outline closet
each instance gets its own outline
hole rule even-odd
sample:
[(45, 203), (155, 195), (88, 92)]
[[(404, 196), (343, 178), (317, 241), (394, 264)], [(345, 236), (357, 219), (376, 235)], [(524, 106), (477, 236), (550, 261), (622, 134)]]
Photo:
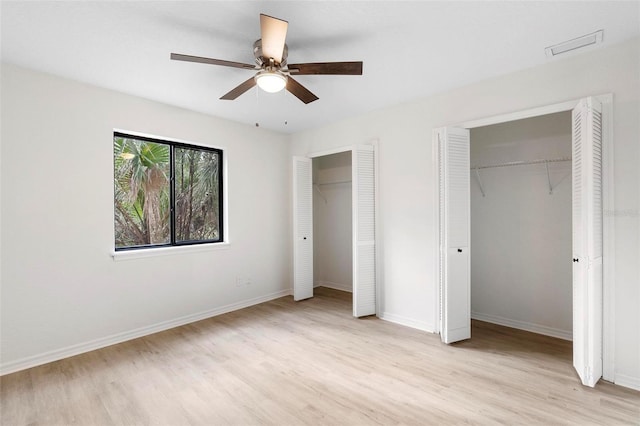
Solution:
[(572, 340), (572, 264), (569, 260), (572, 256), (572, 132), (571, 110), (557, 113), (470, 129), (470, 264), (471, 318), (568, 340)]
[[(604, 220), (603, 213), (612, 200), (605, 192), (611, 175), (611, 148), (612, 96), (604, 95), (584, 98), (465, 123), (461, 125), (434, 129), (433, 138), (436, 206), (436, 264), (438, 328), (443, 342), (448, 344), (471, 338), (471, 316), (478, 318), (572, 340), (574, 368), (584, 385), (593, 387), (603, 375), (612, 378), (611, 347), (611, 325), (607, 309), (611, 300), (611, 272), (604, 259), (613, 253), (608, 243), (612, 225)], [(483, 144), (481, 127), (495, 125)], [(572, 285), (571, 294), (564, 283), (569, 268)], [(571, 307), (571, 335), (567, 327), (569, 321), (567, 305)], [(571, 198), (559, 199), (571, 186)], [(566, 146), (570, 136), (570, 161)], [(473, 308), (471, 301), (473, 268)], [(545, 212), (559, 212), (550, 216)]]
[(338, 153), (312, 158), (313, 208), (313, 287), (326, 287), (349, 292), (353, 292), (353, 257), (352, 200), (352, 151), (347, 151)]
[(330, 152), (312, 153), (307, 156), (294, 156), (292, 172), (293, 242), (293, 296), (295, 301), (300, 301), (313, 297), (314, 284), (322, 285), (352, 292), (353, 316), (362, 317), (376, 314), (378, 275), (376, 256), (376, 220), (377, 200), (376, 189), (377, 163), (376, 158), (377, 140), (367, 143), (340, 148)]

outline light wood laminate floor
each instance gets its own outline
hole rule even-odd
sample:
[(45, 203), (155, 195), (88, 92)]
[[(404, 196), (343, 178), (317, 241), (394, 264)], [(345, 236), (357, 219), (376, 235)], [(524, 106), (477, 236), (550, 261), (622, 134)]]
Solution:
[(176, 425), (271, 424), (275, 425), (456, 424), (640, 424), (640, 393), (602, 382), (593, 389), (581, 386), (571, 364), (571, 347), (569, 342), (475, 321), (472, 340), (449, 346), (442, 344), (437, 336), (373, 318), (355, 319), (351, 316), (351, 294), (319, 287), (313, 299), (296, 303), (287, 297), (0, 378), (1, 425), (6, 426), (29, 425)]

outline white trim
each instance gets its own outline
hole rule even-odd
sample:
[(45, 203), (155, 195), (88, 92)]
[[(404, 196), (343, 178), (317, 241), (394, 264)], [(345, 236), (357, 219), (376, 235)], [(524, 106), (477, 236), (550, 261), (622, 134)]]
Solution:
[(203, 142), (193, 142), (195, 141), (168, 137), (166, 136), (140, 132), (123, 129), (114, 128), (112, 133), (116, 132), (123, 133), (128, 135), (148, 138), (155, 139), (161, 141), (173, 142), (183, 144), (199, 147), (220, 149), (218, 150), (226, 151), (226, 148), (221, 146), (208, 144)]
[(581, 98), (560, 103), (518, 111), (466, 122), (456, 125), (456, 127), (463, 127), (469, 129), (520, 120), (523, 119), (535, 117), (571, 110), (578, 104)]
[[(560, 112), (572, 110), (583, 98), (578, 98), (558, 103), (527, 109), (509, 113), (501, 114), (480, 119), (467, 121), (460, 124), (452, 125), (455, 127), (463, 127), (469, 129), (503, 123)], [(603, 103), (612, 101), (612, 94), (592, 95)]]
[(640, 378), (621, 374), (616, 374), (615, 377), (614, 383), (617, 385), (640, 391)]
[(229, 202), (230, 198), (229, 187), (229, 175), (228, 171), (229, 157), (229, 153), (226, 149), (222, 149), (223, 167), (222, 173), (223, 187), (222, 207), (223, 221), (223, 242), (227, 244), (231, 243), (231, 239), (229, 213)]
[(431, 333), (437, 333), (432, 324), (428, 323), (424, 321), (420, 321), (410, 318), (399, 315), (387, 312), (383, 312), (377, 316), (383, 320), (412, 328)]
[(345, 152), (352, 151), (354, 150), (354, 146), (343, 146), (345, 147), (341, 147), (323, 151), (311, 153), (306, 155), (309, 158), (313, 158), (325, 156)]
[(210, 243), (180, 246), (159, 247), (120, 251), (113, 251), (111, 255), (114, 261), (121, 261), (169, 255), (178, 255), (190, 253), (203, 252), (228, 249), (230, 248), (230, 243), (226, 242), (221, 242), (219, 243)]
[(248, 307), (282, 297), (291, 295), (291, 289), (287, 289), (276, 292), (201, 312), (184, 316), (174, 319), (120, 333), (54, 350), (40, 354), (23, 358), (0, 365), (0, 376), (41, 365), (84, 353), (145, 336), (191, 323)]
[(435, 273), (433, 282), (435, 283), (435, 304), (433, 324), (436, 324), (437, 333), (442, 333), (442, 325), (440, 319), (440, 299), (441, 295), (440, 282), (440, 243), (440, 166), (439, 143), (439, 132), (435, 128), (432, 132), (432, 156), (433, 160), (435, 188), (433, 201), (434, 211), (434, 225), (433, 235), (436, 236), (435, 241), (435, 246), (434, 267), (433, 269)]
[(603, 380), (614, 381), (615, 373), (615, 267), (614, 261), (615, 257), (615, 215), (607, 216), (606, 212), (611, 212), (615, 209), (614, 198), (614, 157), (613, 130), (613, 94), (608, 94), (595, 97), (602, 104), (603, 122), (604, 127), (602, 135), (602, 151), (603, 157), (602, 161), (603, 173), (603, 256), (603, 322), (602, 326), (603, 338), (602, 358), (603, 362)]
[(490, 314), (485, 314), (472, 311), (471, 316), (472, 319), (517, 329), (557, 338), (569, 341), (572, 341), (572, 330), (564, 330), (519, 320), (515, 320)]
[(383, 274), (381, 272), (383, 262), (381, 261), (382, 257), (381, 252), (381, 240), (382, 224), (380, 212), (379, 189), (379, 139), (373, 139), (367, 143), (373, 145), (374, 159), (374, 218), (375, 222), (374, 229), (375, 259), (375, 277), (376, 281), (375, 290), (376, 292), (375, 297), (376, 315), (382, 311), (381, 301), (382, 299), (382, 278)]
[(328, 281), (316, 281), (314, 284), (314, 288), (320, 287), (324, 287), (332, 289), (346, 292), (351, 293), (353, 292), (353, 286), (348, 284), (336, 283)]

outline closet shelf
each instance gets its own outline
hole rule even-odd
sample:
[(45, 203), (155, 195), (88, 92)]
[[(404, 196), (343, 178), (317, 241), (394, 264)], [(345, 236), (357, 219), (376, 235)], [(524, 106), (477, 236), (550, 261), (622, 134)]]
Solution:
[(479, 170), (484, 169), (506, 167), (528, 165), (544, 164), (545, 165), (549, 189), (549, 195), (553, 194), (553, 190), (569, 175), (564, 176), (556, 185), (555, 187), (552, 184), (549, 169), (549, 163), (564, 162), (571, 161), (571, 157), (558, 157), (560, 158), (549, 159), (529, 160), (509, 162), (495, 164), (476, 166), (472, 166), (471, 170), (475, 171), (476, 176), (482, 196), (485, 197), (486, 195), (483, 183), (480, 176)]

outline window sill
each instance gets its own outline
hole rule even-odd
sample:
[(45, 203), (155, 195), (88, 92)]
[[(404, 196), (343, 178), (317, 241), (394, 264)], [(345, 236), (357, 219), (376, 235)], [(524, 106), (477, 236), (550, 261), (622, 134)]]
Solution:
[(121, 251), (113, 251), (111, 255), (114, 261), (120, 261), (171, 255), (177, 255), (228, 249), (230, 246), (230, 242), (224, 242), (218, 243), (201, 244), (185, 246), (162, 247), (154, 248), (147, 248), (135, 250)]

